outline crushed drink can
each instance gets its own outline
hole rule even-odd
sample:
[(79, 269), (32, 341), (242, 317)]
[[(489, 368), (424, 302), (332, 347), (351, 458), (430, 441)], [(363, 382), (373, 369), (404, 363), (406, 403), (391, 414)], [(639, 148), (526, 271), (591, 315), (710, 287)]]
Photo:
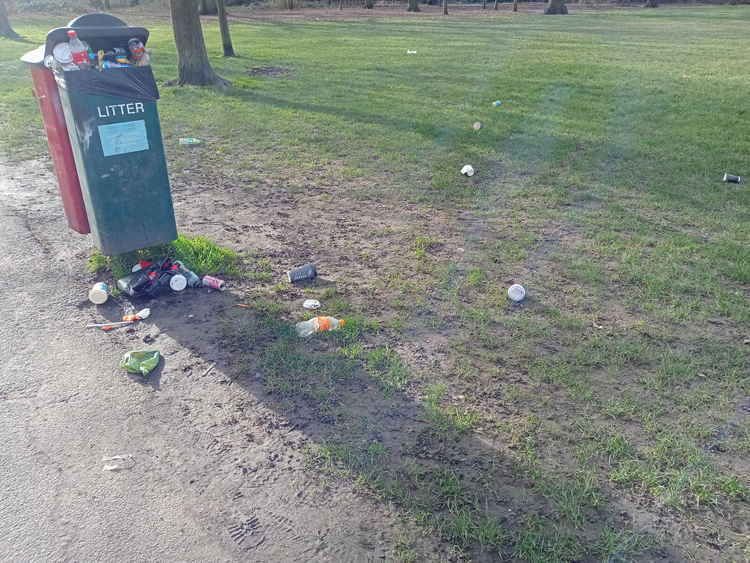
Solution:
[(215, 289), (222, 291), (226, 289), (226, 286), (224, 281), (218, 278), (211, 276), (207, 275), (202, 278), (202, 282), (203, 286)]
[(739, 176), (726, 173), (725, 172), (723, 179), (724, 182), (732, 183), (736, 183), (737, 184), (742, 183), (742, 178)]
[(300, 281), (313, 279), (317, 276), (317, 272), (316, 268), (314, 264), (308, 264), (295, 268), (287, 272), (288, 282), (293, 283)]

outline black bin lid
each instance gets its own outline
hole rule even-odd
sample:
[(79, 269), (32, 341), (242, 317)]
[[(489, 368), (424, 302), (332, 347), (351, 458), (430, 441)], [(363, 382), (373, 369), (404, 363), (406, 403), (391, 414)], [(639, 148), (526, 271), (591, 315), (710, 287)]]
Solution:
[(68, 41), (67, 32), (72, 29), (76, 31), (79, 38), (89, 44), (94, 50), (111, 48), (116, 46), (127, 47), (128, 40), (135, 37), (141, 40), (144, 45), (148, 42), (149, 33), (147, 29), (140, 27), (131, 27), (117, 17), (104, 13), (90, 13), (78, 17), (70, 21), (66, 27), (56, 28), (48, 32), (46, 40), (45, 55), (51, 54), (54, 47), (59, 43)]

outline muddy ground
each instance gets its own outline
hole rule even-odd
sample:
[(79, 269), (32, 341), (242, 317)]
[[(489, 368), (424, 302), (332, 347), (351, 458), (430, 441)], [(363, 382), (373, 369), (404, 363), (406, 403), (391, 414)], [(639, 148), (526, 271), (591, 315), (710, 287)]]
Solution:
[[(0, 389), (3, 451), (0, 460), (4, 493), (0, 502), (0, 518), (4, 532), (0, 545), (3, 560), (61, 560), (364, 561), (393, 559), (396, 544), (404, 538), (438, 559), (445, 547), (415, 531), (392, 507), (357, 494), (347, 482), (319, 481), (314, 471), (306, 471), (305, 446), (319, 436), (318, 423), (283, 413), (264, 394), (261, 381), (250, 374), (238, 379), (230, 357), (223, 352), (219, 316), (243, 298), (238, 282), (226, 293), (201, 290), (152, 302), (152, 318), (134, 328), (106, 333), (82, 328), (88, 322), (118, 318), (130, 304), (116, 298), (97, 308), (86, 301), (87, 288), (95, 279), (84, 271), (91, 244), (88, 238), (69, 231), (62, 216), (54, 178), (44, 161), (34, 161), (2, 166), (2, 305), (6, 318), (0, 329), (5, 370)], [(199, 190), (176, 181), (173, 188), (179, 225), (211, 236), (239, 250), (252, 249), (276, 257), (273, 275), (281, 280), (285, 266), (305, 260), (318, 260), (325, 275), (354, 280), (367, 269), (347, 261), (344, 253), (321, 254), (320, 246), (304, 241), (305, 229), (277, 227), (300, 225), (302, 217), (284, 217), (297, 206), (293, 201), (236, 204), (237, 187), (217, 185), (215, 190)], [(165, 356), (159, 370), (146, 379), (125, 374), (116, 366), (125, 350), (155, 347)], [(134, 467), (113, 472), (103, 471), (103, 456), (133, 455)], [(329, 232), (332, 239), (348, 236), (346, 228)], [(300, 238), (296, 246), (286, 238), (297, 232)]]
[[(415, 240), (427, 233), (423, 246), (459, 277), (465, 277), (486, 241), (502, 231), (513, 245), (514, 226), (469, 204), (459, 213), (422, 204), (390, 203), (384, 198), (350, 199), (345, 191), (303, 177), (288, 185), (248, 183), (238, 174), (187, 167), (173, 177), (172, 188), (179, 229), (187, 235), (200, 234), (246, 255), (245, 276), (229, 279), (229, 292), (202, 289), (133, 304), (119, 297), (98, 308), (86, 301), (87, 290), (99, 277), (85, 272), (91, 241), (67, 230), (48, 161), (3, 164), (1, 189), (3, 290), (0, 297), (7, 318), (0, 329), (6, 368), (0, 388), (3, 450), (0, 467), (7, 492), (0, 501), (0, 519), (6, 532), (0, 544), (8, 559), (280, 561), (470, 560), (496, 561), (499, 552), (475, 546), (463, 552), (429, 526), (419, 526), (402, 504), (392, 504), (387, 495), (374, 495), (358, 462), (321, 461), (320, 447), (333, 442), (382, 445), (397, 476), (421, 495), (419, 478), (456, 470), (469, 490), (487, 492), (484, 508), (511, 530), (523, 526), (528, 514), (550, 510), (517, 460), (530, 419), (491, 383), (491, 370), (470, 352), (473, 333), (465, 334), (468, 366), (452, 364), (447, 345), (459, 336), (453, 328), (460, 303), (418, 294), (425, 265), (415, 258)], [(373, 332), (365, 344), (393, 349), (410, 369), (409, 382), (395, 394), (382, 394), (377, 381), (363, 372), (341, 382), (322, 406), (305, 394), (269, 393), (269, 378), (255, 361), (274, 340), (248, 321), (255, 313), (235, 305), (261, 302), (280, 306), (274, 314), (290, 324), (302, 317), (301, 300), (312, 295), (346, 302), (345, 309), (399, 329)], [(588, 512), (586, 525), (596, 530), (601, 519), (624, 529), (633, 527), (659, 538), (638, 560), (684, 560), (679, 545), (688, 542), (699, 560), (722, 560), (709, 541), (712, 532), (672, 512), (645, 505), (637, 495), (621, 495), (615, 503)], [(453, 379), (455, 392), (472, 386), (474, 407), (509, 424), (511, 440), (501, 442), (481, 418), (473, 433), (459, 440), (438, 436), (424, 408), (426, 388), (436, 373)], [(577, 243), (574, 227), (551, 223), (533, 226), (541, 241), (519, 268), (491, 282), (503, 286), (518, 276), (534, 281), (535, 291), (553, 293), (553, 283), (562, 283), (550, 257), (560, 247)], [(149, 378), (125, 375), (116, 365), (124, 351), (143, 348), (161, 350), (165, 360)], [(144, 306), (152, 307), (152, 317), (132, 328), (107, 333), (81, 328)], [(581, 409), (565, 392), (550, 392), (546, 424), (553, 425)], [(312, 284), (293, 288), (284, 280), (287, 268), (307, 262), (316, 262), (321, 276)], [(505, 368), (504, 381), (536, 394), (525, 372), (511, 362)], [(135, 465), (115, 472), (103, 471), (103, 456), (132, 454)], [(545, 454), (564, 465), (574, 444), (550, 442)], [(628, 316), (595, 319), (592, 330), (616, 331)], [(311, 340), (309, 351), (327, 353), (328, 343)], [(461, 380), (461, 369), (476, 367), (477, 379)], [(446, 396), (447, 404), (464, 405), (464, 395)], [(415, 301), (426, 298), (422, 314), (413, 314)], [(253, 278), (259, 264), (267, 264), (262, 281)], [(508, 335), (501, 335), (496, 346), (511, 346)], [(544, 307), (531, 296), (524, 307)], [(736, 521), (732, 532), (742, 534), (746, 526)]]

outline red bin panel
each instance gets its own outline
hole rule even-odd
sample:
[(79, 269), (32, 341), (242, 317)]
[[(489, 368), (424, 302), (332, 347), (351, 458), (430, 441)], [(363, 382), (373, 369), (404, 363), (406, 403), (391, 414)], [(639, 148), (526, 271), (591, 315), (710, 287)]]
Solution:
[(63, 204), (65, 214), (70, 228), (81, 234), (91, 233), (88, 220), (67, 128), (61, 104), (57, 85), (52, 71), (40, 65), (31, 65), (31, 71), (34, 93), (38, 101), (43, 118), (43, 122)]

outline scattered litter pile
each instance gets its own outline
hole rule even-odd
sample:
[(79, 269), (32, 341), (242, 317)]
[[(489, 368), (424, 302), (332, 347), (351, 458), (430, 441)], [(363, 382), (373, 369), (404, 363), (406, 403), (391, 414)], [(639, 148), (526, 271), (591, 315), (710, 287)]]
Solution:
[(117, 285), (120, 290), (131, 297), (154, 297), (168, 290), (179, 292), (189, 287), (209, 287), (221, 290), (225, 289), (225, 283), (220, 279), (210, 276), (205, 276), (201, 278), (189, 269), (181, 261), (173, 261), (167, 257), (155, 262), (141, 261), (133, 267), (131, 274), (118, 280)]

